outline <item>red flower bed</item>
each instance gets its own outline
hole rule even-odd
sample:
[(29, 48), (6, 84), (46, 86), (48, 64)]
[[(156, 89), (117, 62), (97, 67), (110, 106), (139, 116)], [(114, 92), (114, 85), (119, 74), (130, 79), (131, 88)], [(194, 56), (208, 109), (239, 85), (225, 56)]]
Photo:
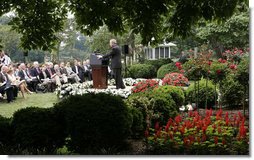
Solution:
[(137, 84), (136, 83), (132, 89), (132, 93), (135, 93), (144, 92), (148, 90), (152, 90), (153, 89), (159, 85), (159, 82), (155, 80), (149, 79), (139, 82)]
[(148, 142), (151, 146), (170, 151), (177, 151), (175, 152), (183, 151), (184, 153), (199, 154), (213, 153), (216, 154), (248, 154), (249, 142), (249, 126), (247, 125), (245, 117), (239, 112), (236, 114), (230, 117), (227, 111), (224, 115), (222, 110), (218, 110), (214, 116), (212, 110), (207, 110), (205, 115), (203, 118), (197, 111), (193, 112), (189, 112), (186, 116), (180, 115), (177, 116), (173, 119), (169, 119), (166, 126), (160, 126), (157, 122), (154, 129), (150, 127), (149, 131), (151, 132), (150, 135), (147, 129), (146, 134)]
[(167, 74), (165, 76), (162, 80), (162, 85), (168, 85), (181, 86), (185, 86), (189, 85), (189, 81), (188, 80), (183, 74), (174, 72), (173, 73)]

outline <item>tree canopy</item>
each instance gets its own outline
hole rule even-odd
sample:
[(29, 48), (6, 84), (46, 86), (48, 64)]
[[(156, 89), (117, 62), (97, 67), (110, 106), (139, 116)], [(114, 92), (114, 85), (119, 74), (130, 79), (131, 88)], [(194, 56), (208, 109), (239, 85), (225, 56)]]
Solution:
[[(142, 43), (147, 44), (148, 42), (157, 43), (164, 39), (166, 35), (174, 37), (179, 36), (186, 37), (194, 24), (195, 26), (200, 19), (209, 20), (224, 21), (232, 16), (237, 5), (243, 1), (237, 0), (155, 0), (137, 0), (133, 1), (119, 0), (0, 0), (0, 16), (12, 10), (16, 15), (10, 24), (17, 32), (22, 34), (21, 40), (21, 44), (24, 49), (40, 49), (47, 50), (55, 47), (57, 40), (56, 33), (63, 29), (64, 21), (67, 17), (68, 11), (75, 16), (77, 27), (81, 32), (87, 35), (91, 35), (101, 26), (105, 25), (108, 27), (109, 31), (115, 34), (124, 34), (127, 30), (136, 34), (140, 34), (142, 38)], [(249, 1), (245, 0), (245, 4)]]

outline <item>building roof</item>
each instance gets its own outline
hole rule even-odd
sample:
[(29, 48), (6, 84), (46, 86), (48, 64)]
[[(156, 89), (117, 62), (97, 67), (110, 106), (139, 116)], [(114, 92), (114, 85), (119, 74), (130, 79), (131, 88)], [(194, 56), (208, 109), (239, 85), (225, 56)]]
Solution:
[(166, 43), (158, 45), (160, 47), (166, 47), (173, 46), (177, 46), (177, 45), (171, 42), (167, 43)]

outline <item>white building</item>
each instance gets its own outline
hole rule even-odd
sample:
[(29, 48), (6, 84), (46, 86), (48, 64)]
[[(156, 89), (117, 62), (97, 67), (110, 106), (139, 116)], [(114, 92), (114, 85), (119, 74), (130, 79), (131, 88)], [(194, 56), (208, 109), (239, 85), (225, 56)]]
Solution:
[(156, 59), (171, 58), (170, 49), (170, 47), (172, 47), (176, 46), (176, 44), (169, 42), (171, 43), (166, 43), (158, 45), (159, 46), (155, 48), (149, 47), (144, 47), (145, 57), (147, 59), (154, 60)]

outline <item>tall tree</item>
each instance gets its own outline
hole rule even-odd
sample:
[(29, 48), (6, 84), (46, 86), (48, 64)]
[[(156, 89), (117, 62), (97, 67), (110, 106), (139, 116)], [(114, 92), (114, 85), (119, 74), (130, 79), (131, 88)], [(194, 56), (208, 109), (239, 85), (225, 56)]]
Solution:
[[(203, 1), (199, 0), (139, 0), (132, 1), (118, 0), (42, 0), (2, 0), (0, 3), (0, 16), (8, 11), (13, 10), (16, 12), (17, 16), (12, 22), (13, 28), (22, 34), (21, 43), (23, 47), (27, 49), (36, 48), (40, 48), (46, 50), (54, 47), (57, 40), (55, 33), (63, 29), (63, 23), (68, 10), (73, 13), (76, 19), (78, 29), (83, 33), (90, 35), (95, 31), (105, 24), (111, 33), (123, 33), (128, 29), (129, 29), (136, 34), (140, 33), (143, 44), (147, 44), (153, 38), (152, 43), (157, 43), (164, 39), (165, 35), (164, 33), (169, 33), (175, 36), (181, 36), (186, 37), (191, 29), (200, 19), (224, 21), (233, 15), (236, 5), (242, 1), (238, 0), (207, 0)], [(247, 5), (248, 1), (244, 0)]]
[(206, 24), (200, 27), (196, 30), (197, 35), (196, 35), (200, 42), (208, 44), (211, 48), (216, 50), (218, 52), (216, 53), (221, 53), (226, 49), (231, 49), (236, 47), (239, 48), (245, 48), (249, 47), (249, 23), (250, 19), (249, 18), (249, 10), (248, 6), (243, 3), (242, 4), (237, 6), (237, 10), (236, 11), (231, 18), (230, 18), (223, 23), (219, 24), (219, 25), (213, 22), (211, 23)]

